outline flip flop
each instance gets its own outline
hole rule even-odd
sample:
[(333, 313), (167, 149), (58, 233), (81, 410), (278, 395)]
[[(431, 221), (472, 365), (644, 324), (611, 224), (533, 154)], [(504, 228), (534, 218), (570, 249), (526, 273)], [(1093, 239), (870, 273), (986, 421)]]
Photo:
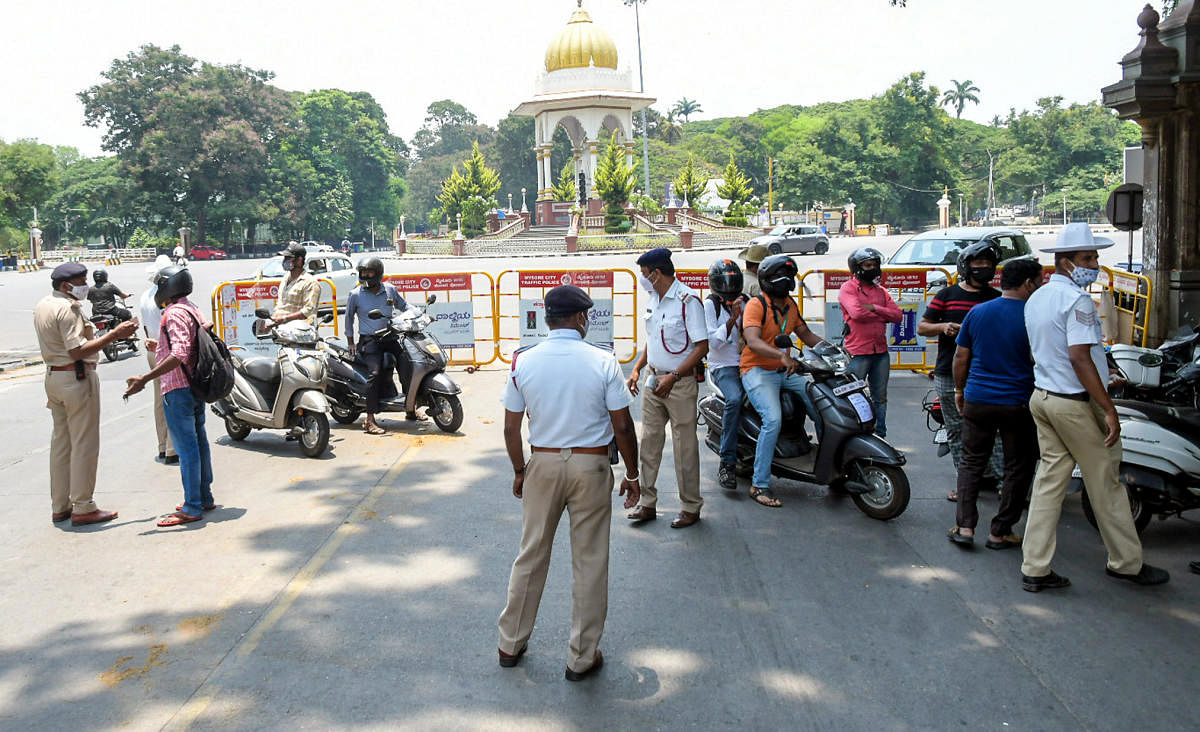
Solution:
[(364, 432), (370, 435), (381, 435), (386, 434), (386, 430), (380, 426), (376, 425), (369, 427), (364, 424)]
[(946, 494), (946, 498), (948, 501), (958, 503), (958, 495), (957, 491), (952, 491)]
[(955, 526), (948, 533), (948, 540), (962, 547), (974, 547), (974, 536), (966, 536), (960, 533), (960, 527)]
[(763, 506), (776, 508), (782, 506), (782, 502), (778, 500), (768, 488), (757, 488), (751, 487), (750, 496), (758, 503)]
[(180, 511), (178, 511), (158, 521), (156, 526), (163, 527), (171, 527), (202, 520), (203, 516), (193, 516)]
[(986, 548), (994, 550), (1000, 550), (1012, 548), (1017, 548), (1022, 545), (1023, 537), (1015, 534), (1010, 534), (1002, 537), (999, 541), (988, 540), (985, 544)]

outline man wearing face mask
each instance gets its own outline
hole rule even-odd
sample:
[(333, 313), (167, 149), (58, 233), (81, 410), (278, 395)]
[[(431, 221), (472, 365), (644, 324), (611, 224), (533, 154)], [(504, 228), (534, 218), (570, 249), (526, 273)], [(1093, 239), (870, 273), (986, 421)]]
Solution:
[[(708, 331), (702, 302), (695, 292), (675, 279), (670, 249), (658, 248), (644, 253), (637, 261), (641, 271), (639, 280), (650, 298), (645, 320), (646, 347), (642, 352), (627, 382), (630, 393), (643, 395), (641, 470), (642, 492), (638, 507), (626, 517), (637, 524), (655, 520), (658, 491), (656, 485), (668, 423), (671, 427), (674, 460), (681, 511), (671, 523), (672, 528), (681, 529), (695, 524), (700, 519), (699, 454), (696, 405), (698, 388), (695, 372), (708, 352)], [(639, 383), (642, 369), (650, 370), (646, 392), (640, 392)]]
[[(391, 384), (392, 369), (383, 367), (384, 355), (389, 353), (398, 361), (403, 355), (399, 340), (394, 334), (383, 337), (376, 335), (385, 331), (394, 311), (402, 312), (407, 309), (407, 303), (392, 284), (383, 281), (384, 267), (379, 257), (372, 256), (364, 259), (358, 264), (359, 285), (351, 292), (346, 304), (345, 335), (351, 355), (357, 357), (369, 369), (366, 416), (363, 431), (373, 435), (385, 434), (385, 430), (377, 424), (375, 415), (380, 412), (380, 398), (385, 384)], [(369, 318), (369, 312), (378, 309), (384, 317), (377, 319)], [(356, 320), (360, 339), (356, 346), (354, 338)], [(415, 413), (406, 413), (406, 420), (420, 419)]]
[(281, 253), (283, 259), (282, 264), (285, 276), (280, 284), (276, 303), (271, 319), (275, 325), (303, 319), (314, 324), (320, 293), (320, 284), (305, 268), (307, 250), (300, 243), (292, 241)]
[[(968, 312), (977, 305), (997, 298), (1001, 295), (991, 284), (1000, 260), (1000, 251), (991, 240), (983, 240), (964, 247), (957, 257), (958, 282), (938, 292), (929, 303), (917, 327), (918, 335), (938, 338), (938, 353), (933, 375), (934, 388), (939, 397), (946, 430), (947, 442), (955, 469), (959, 471), (961, 461), (963, 420), (955, 405), (954, 379), (952, 367), (956, 348), (955, 339)], [(1003, 474), (1003, 455), (998, 441), (989, 460), (985, 479), (996, 485)], [(948, 500), (958, 501), (957, 492), (951, 491), (947, 496)]]
[(1100, 275), (1098, 250), (1115, 245), (1111, 239), (1095, 237), (1086, 223), (1070, 223), (1061, 230), (1054, 246), (1040, 250), (1054, 255), (1055, 271), (1048, 282), (1030, 297), (1025, 308), (1026, 327), (1034, 361), (1035, 388), (1029, 406), (1037, 428), (1041, 462), (1034, 481), (1023, 546), (1022, 587), (1030, 592), (1067, 587), (1071, 582), (1051, 569), (1061, 508), (1074, 465), (1079, 465), (1108, 556), (1107, 575), (1144, 586), (1168, 582), (1168, 572), (1144, 563), (1125, 488), (1119, 480), (1118, 470), (1122, 455), (1118, 415), (1107, 390), (1109, 374), (1096, 305), (1086, 290)]
[(886, 413), (888, 381), (890, 374), (890, 353), (887, 334), (887, 324), (901, 321), (902, 313), (885, 288), (877, 284), (881, 277), (882, 253), (872, 248), (859, 248), (848, 256), (848, 265), (853, 278), (840, 287), (837, 297), (850, 332), (844, 337), (844, 346), (851, 355), (849, 369), (859, 378), (868, 382), (876, 418), (874, 432), (881, 437), (886, 437)]
[(82, 263), (73, 262), (59, 265), (51, 273), (52, 293), (38, 302), (34, 310), (34, 324), (46, 370), (44, 385), (53, 422), (50, 450), (50, 475), (53, 523), (71, 520), (73, 526), (106, 522), (117, 517), (117, 511), (100, 511), (93, 499), (99, 451), (100, 388), (96, 370), (99, 352), (112, 342), (132, 336), (139, 326), (136, 318), (122, 322), (99, 338), (94, 338), (94, 327), (82, 311), (82, 302), (88, 296), (87, 269)]

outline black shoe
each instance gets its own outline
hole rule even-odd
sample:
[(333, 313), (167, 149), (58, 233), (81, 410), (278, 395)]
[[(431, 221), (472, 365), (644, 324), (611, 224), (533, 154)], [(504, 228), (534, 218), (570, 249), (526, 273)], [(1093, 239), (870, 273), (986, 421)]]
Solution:
[(737, 490), (737, 482), (734, 463), (721, 463), (719, 467), (718, 478), (718, 482), (721, 488), (728, 490)]
[(1132, 582), (1136, 584), (1145, 586), (1163, 584), (1169, 582), (1169, 573), (1165, 570), (1144, 563), (1138, 573), (1134, 574), (1123, 574), (1106, 567), (1106, 574), (1112, 577)]
[(1051, 571), (1050, 573), (1044, 576), (1034, 577), (1026, 575), (1022, 575), (1022, 585), (1023, 589), (1029, 592), (1039, 592), (1045, 589), (1057, 589), (1064, 588), (1070, 585), (1070, 580)]
[(568, 667), (565, 672), (565, 678), (570, 681), (575, 682), (581, 681), (601, 668), (603, 664), (603, 656), (601, 652), (597, 650), (593, 663), (587, 668), (582, 671), (577, 672)]
[(165, 456), (163, 460), (164, 464), (169, 465), (174, 465), (179, 463), (180, 459), (178, 455), (171, 455), (169, 456)]
[(515, 667), (527, 650), (527, 644), (525, 644), (513, 655), (507, 654), (501, 650), (498, 651), (499, 666), (506, 668)]
[(164, 460), (166, 456), (164, 452), (159, 452), (157, 455), (156, 459), (162, 461), (160, 460)]

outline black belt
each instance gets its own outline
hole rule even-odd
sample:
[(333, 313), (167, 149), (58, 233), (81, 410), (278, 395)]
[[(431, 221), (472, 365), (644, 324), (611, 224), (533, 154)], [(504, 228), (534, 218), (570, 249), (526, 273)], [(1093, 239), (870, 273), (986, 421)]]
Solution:
[[(674, 373), (669, 369), (659, 369), (652, 366), (647, 366), (650, 372), (655, 375), (664, 375)], [(691, 377), (694, 378), (694, 373), (679, 373), (677, 368), (674, 372), (678, 374), (677, 378), (682, 379)]]
[(1060, 393), (1044, 389), (1040, 390), (1051, 396), (1057, 397), (1070, 400), (1085, 402), (1089, 401), (1089, 396), (1087, 392), (1075, 393)]

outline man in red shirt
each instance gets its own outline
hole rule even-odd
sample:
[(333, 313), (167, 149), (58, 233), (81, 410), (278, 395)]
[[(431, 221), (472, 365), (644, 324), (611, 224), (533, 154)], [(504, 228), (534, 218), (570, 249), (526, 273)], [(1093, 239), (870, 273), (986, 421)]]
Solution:
[(875, 434), (886, 438), (886, 410), (888, 381), (890, 373), (890, 356), (887, 332), (887, 323), (901, 322), (902, 313), (887, 291), (876, 283), (881, 277), (882, 254), (874, 248), (860, 248), (849, 254), (848, 263), (853, 278), (842, 285), (837, 297), (850, 332), (844, 337), (844, 346), (851, 355), (849, 368), (859, 379), (867, 379), (876, 416)]
[(157, 280), (156, 302), (164, 311), (158, 340), (157, 357), (158, 365), (145, 375), (128, 378), (126, 396), (138, 393), (154, 378), (159, 378), (168, 428), (179, 459), (185, 500), (175, 511), (158, 522), (159, 527), (175, 526), (201, 520), (204, 512), (216, 508), (211, 488), (213, 478), (209, 443), (205, 431), (205, 404), (192, 394), (185, 368), (193, 365), (196, 339), (199, 328), (210, 326), (187, 296), (193, 289), (192, 277), (185, 267), (173, 266), (161, 271)]

